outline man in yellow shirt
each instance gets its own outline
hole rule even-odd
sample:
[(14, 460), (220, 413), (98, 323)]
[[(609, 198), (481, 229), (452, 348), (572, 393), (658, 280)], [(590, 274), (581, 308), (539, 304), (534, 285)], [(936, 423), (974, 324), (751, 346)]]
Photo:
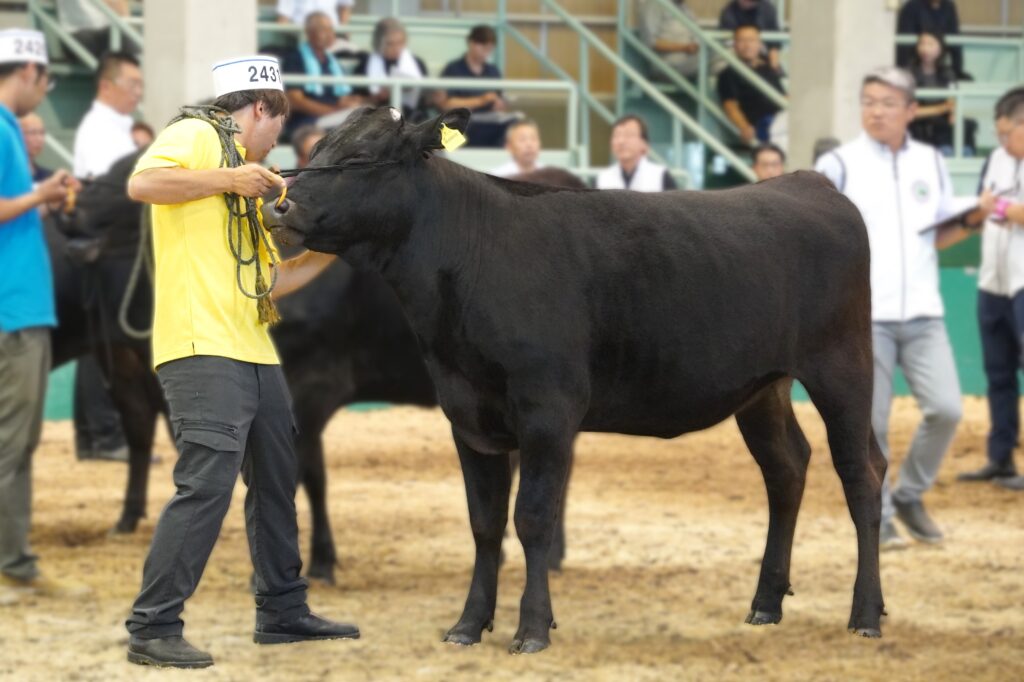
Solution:
[(258, 198), (284, 181), (258, 164), (274, 146), (289, 110), (276, 60), (263, 56), (228, 60), (214, 65), (215, 106), (225, 111), (195, 108), (165, 128), (140, 159), (128, 185), (131, 198), (151, 204), (156, 268), (153, 361), (170, 407), (174, 435), (180, 455), (173, 476), (178, 489), (161, 515), (144, 568), (142, 588), (126, 624), (130, 634), (128, 661), (141, 664), (192, 668), (212, 665), (211, 656), (191, 646), (182, 636), (184, 602), (193, 594), (219, 533), (240, 470), (248, 489), (245, 501), (246, 525), (255, 577), (257, 615), (254, 639), (257, 643), (280, 643), (316, 639), (357, 638), (360, 632), (354, 625), (332, 622), (311, 614), (306, 603), (307, 583), (301, 576), (294, 500), (298, 475), (290, 397), (266, 323), (272, 316), (269, 295), (280, 296), (301, 287), (329, 265), (334, 257), (308, 252), (280, 264), (259, 219)]

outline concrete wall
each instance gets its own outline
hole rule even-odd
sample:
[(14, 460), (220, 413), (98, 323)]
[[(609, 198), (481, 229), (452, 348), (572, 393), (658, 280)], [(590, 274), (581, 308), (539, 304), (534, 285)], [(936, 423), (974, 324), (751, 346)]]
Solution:
[(217, 60), (256, 53), (256, 37), (257, 5), (250, 0), (175, 0), (144, 3), (145, 31), (145, 68), (146, 92), (144, 102), (146, 117), (158, 129), (173, 117), (182, 105), (198, 103), (213, 96), (213, 86), (210, 68)]

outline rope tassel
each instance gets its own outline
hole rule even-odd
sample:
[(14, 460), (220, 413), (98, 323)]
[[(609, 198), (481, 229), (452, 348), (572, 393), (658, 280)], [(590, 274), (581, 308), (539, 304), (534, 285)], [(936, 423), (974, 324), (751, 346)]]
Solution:
[[(236, 285), (243, 295), (256, 301), (259, 323), (271, 326), (280, 321), (280, 316), (271, 296), (276, 284), (278, 259), (268, 236), (259, 219), (256, 200), (251, 198), (242, 198), (232, 193), (224, 193), (228, 211), (227, 234), (230, 251), (236, 262)], [(184, 119), (197, 119), (208, 123), (216, 130), (222, 149), (221, 167), (235, 168), (245, 164), (235, 144), (234, 135), (241, 132), (227, 111), (213, 106), (184, 107), (172, 123)], [(254, 291), (249, 291), (243, 280), (242, 269), (251, 265), (255, 268), (255, 280)], [(271, 277), (269, 285), (264, 275), (260, 255), (261, 246), (268, 254)], [(243, 254), (243, 244), (246, 240), (250, 243), (251, 257)]]

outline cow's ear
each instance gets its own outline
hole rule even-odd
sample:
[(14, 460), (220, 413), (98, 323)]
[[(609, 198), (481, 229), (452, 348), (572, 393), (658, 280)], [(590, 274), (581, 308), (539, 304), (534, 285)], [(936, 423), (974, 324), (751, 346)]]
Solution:
[(461, 144), (460, 139), (464, 141), (470, 118), (471, 112), (465, 108), (458, 108), (442, 114), (432, 121), (427, 121), (418, 128), (417, 145), (420, 151), (428, 151), (446, 148), (451, 149)]

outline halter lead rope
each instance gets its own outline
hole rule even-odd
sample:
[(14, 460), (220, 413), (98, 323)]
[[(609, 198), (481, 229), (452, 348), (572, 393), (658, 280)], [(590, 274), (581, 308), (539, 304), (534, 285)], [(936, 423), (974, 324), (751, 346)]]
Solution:
[[(236, 281), (239, 291), (248, 298), (256, 300), (260, 324), (274, 325), (281, 318), (271, 296), (277, 281), (278, 272), (276, 267), (279, 262), (266, 233), (259, 221), (255, 199), (225, 192), (224, 197), (228, 212), (227, 236), (230, 250), (236, 262)], [(222, 149), (221, 167), (235, 168), (245, 164), (235, 144), (234, 135), (241, 132), (226, 110), (212, 106), (185, 106), (171, 124), (186, 119), (201, 120), (211, 125), (217, 133)], [(255, 292), (249, 292), (242, 281), (242, 268), (251, 265), (255, 265)], [(269, 287), (264, 276), (259, 253), (261, 243), (266, 250), (270, 261), (271, 279)], [(251, 256), (246, 257), (243, 253), (243, 234), (247, 230), (252, 250)], [(240, 201), (244, 201), (244, 212), (238, 209)]]

